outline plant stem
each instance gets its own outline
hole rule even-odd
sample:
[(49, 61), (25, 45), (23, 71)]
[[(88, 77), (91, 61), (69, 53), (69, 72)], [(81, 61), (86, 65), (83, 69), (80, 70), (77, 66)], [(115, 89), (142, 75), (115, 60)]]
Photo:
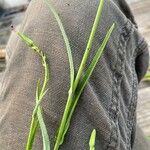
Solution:
[(45, 1), (47, 5), (50, 9), (54, 16), (57, 22), (63, 37), (66, 47), (68, 55), (70, 68), (70, 90), (69, 88), (67, 103), (65, 109), (60, 125), (58, 132), (58, 134), (56, 138), (56, 142), (54, 148), (54, 149), (58, 149), (63, 137), (62, 137), (64, 133), (65, 125), (67, 118), (69, 112), (72, 104), (73, 87), (74, 79), (74, 68), (72, 54), (70, 44), (64, 28), (61, 20), (58, 14), (54, 8), (49, 0), (45, 0)]
[(31, 150), (32, 148), (32, 147), (34, 140), (36, 131), (38, 127), (38, 122), (37, 118), (33, 117), (32, 116), (32, 121), (31, 122), (29, 134), (26, 146), (26, 150)]
[(58, 150), (60, 145), (60, 141), (62, 140), (62, 136), (64, 131), (64, 127), (65, 128), (68, 117), (68, 114), (70, 110), (70, 108), (72, 104), (72, 94), (70, 93), (68, 97), (67, 103), (65, 109), (62, 120), (61, 121), (61, 122), (58, 133), (56, 141), (54, 148), (54, 150)]
[(92, 46), (92, 45), (95, 35), (98, 25), (99, 24), (102, 12), (104, 3), (104, 0), (100, 0), (99, 6), (98, 9), (94, 23), (92, 29), (88, 42), (84, 55), (79, 68), (77, 75), (75, 79), (74, 85), (73, 87), (73, 91), (75, 91), (79, 81), (80, 81), (81, 76), (83, 72), (83, 70), (85, 66), (90, 50)]
[(76, 78), (74, 83), (73, 84), (73, 90), (72, 88), (72, 87), (71, 87), (68, 98), (67, 102), (63, 116), (62, 120), (61, 121), (57, 137), (56, 142), (54, 148), (54, 150), (58, 150), (61, 143), (61, 141), (63, 137), (62, 137), (65, 131), (66, 123), (67, 123), (68, 115), (72, 108), (70, 107), (72, 106), (74, 102), (72, 101), (73, 99), (73, 94), (75, 91), (79, 81), (81, 77), (81, 75), (85, 66), (90, 50), (91, 49), (94, 38), (97, 28), (98, 25), (100, 20), (100, 17), (102, 13), (102, 9), (104, 4), (104, 0), (101, 0), (100, 2), (96, 16), (92, 29), (89, 39), (86, 50), (85, 51), (81, 64), (79, 68), (79, 70)]
[(46, 56), (36, 45), (30, 38), (23, 34), (19, 32), (17, 32), (18, 36), (35, 52), (38, 54), (42, 61), (42, 63), (44, 70), (44, 80), (41, 88), (40, 82), (39, 81), (37, 86), (36, 93), (36, 105), (34, 110), (32, 114), (32, 119), (29, 134), (26, 147), (26, 150), (32, 150), (32, 147), (36, 132), (37, 126), (40, 125), (41, 133), (42, 131), (43, 145), (43, 150), (50, 150), (50, 143), (49, 138), (42, 114), (42, 111), (40, 106), (39, 106), (41, 101), (42, 101), (43, 96), (45, 95), (47, 91), (46, 88), (49, 78), (49, 68), (47, 63)]
[(107, 33), (103, 41), (101, 46), (100, 47), (97, 51), (94, 57), (92, 62), (86, 72), (82, 80), (83, 81), (80, 81), (77, 88), (75, 94), (74, 92), (73, 103), (71, 107), (71, 111), (69, 113), (68, 118), (66, 124), (67, 128), (68, 128), (73, 114), (74, 112), (79, 99), (88, 81), (92, 73), (95, 68), (97, 63), (101, 57), (105, 47), (110, 37), (115, 26), (115, 24), (113, 24)]
[(50, 1), (51, 0), (44, 0), (47, 5), (50, 9), (54, 16), (58, 24), (63, 37), (65, 43), (68, 56), (70, 68), (70, 82), (71, 80), (70, 84), (71, 90), (72, 92), (72, 88), (74, 80), (74, 67), (72, 54), (70, 45), (69, 40), (66, 33), (62, 22), (58, 14), (52, 5)]

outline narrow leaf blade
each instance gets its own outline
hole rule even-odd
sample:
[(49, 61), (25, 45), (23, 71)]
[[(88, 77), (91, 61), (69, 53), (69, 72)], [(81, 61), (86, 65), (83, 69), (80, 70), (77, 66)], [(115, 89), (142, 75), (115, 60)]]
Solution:
[(68, 55), (69, 62), (70, 66), (70, 79), (71, 81), (70, 80), (71, 87), (72, 87), (74, 80), (74, 67), (72, 53), (70, 45), (69, 40), (66, 33), (62, 22), (58, 14), (52, 5), (50, 1), (51, 0), (45, 0), (45, 2), (49, 8), (50, 10), (53, 14), (58, 24), (62, 34), (66, 47)]
[(50, 142), (48, 134), (45, 123), (44, 122), (43, 115), (42, 117), (42, 112), (40, 106), (39, 107), (37, 113), (38, 121), (39, 119), (40, 128), (42, 133), (43, 141), (43, 150), (50, 150)]
[[(65, 135), (70, 125), (71, 118), (75, 109), (81, 94), (83, 91), (93, 71), (96, 66), (96, 65), (98, 61), (101, 57), (105, 47), (110, 37), (115, 26), (114, 24), (113, 24), (107, 33), (102, 43), (102, 44), (98, 50), (92, 62), (86, 72), (82, 80), (80, 81), (75, 93), (73, 101), (74, 103), (72, 104), (72, 108), (69, 114), (66, 124), (66, 128), (67, 128), (64, 133)], [(64, 138), (64, 135), (63, 136)]]

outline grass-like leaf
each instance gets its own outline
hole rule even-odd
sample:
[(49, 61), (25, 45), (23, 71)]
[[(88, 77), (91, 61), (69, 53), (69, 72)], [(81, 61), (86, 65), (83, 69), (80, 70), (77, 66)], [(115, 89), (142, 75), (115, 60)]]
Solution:
[(36, 117), (32, 117), (31, 126), (30, 124), (30, 129), (27, 142), (26, 149), (27, 150), (32, 150), (32, 146), (34, 141), (37, 130), (39, 126), (38, 118)]
[(91, 134), (90, 141), (89, 139), (89, 144), (90, 150), (95, 150), (95, 146), (96, 134), (96, 130), (94, 129)]
[(64, 114), (62, 118), (61, 123), (58, 130), (57, 129), (56, 141), (55, 148), (53, 149), (58, 149), (60, 144), (63, 143), (60, 141), (63, 141), (63, 136), (65, 128), (65, 126), (67, 119), (68, 114), (70, 110), (72, 104), (72, 100), (71, 100), (73, 95), (73, 91), (74, 77), (74, 68), (72, 54), (70, 44), (64, 28), (63, 25), (63, 24), (58, 14), (54, 8), (49, 0), (45, 0), (45, 1), (47, 5), (50, 9), (50, 10), (53, 14), (58, 24), (62, 34), (64, 41), (65, 42), (68, 55), (69, 62), (70, 68), (70, 88), (68, 94), (69, 94), (68, 97), (67, 103), (65, 109)]
[(43, 150), (50, 150), (50, 144), (49, 137), (47, 131), (46, 126), (44, 122), (43, 116), (42, 115), (41, 106), (38, 107), (37, 115), (39, 122), (42, 134), (43, 142)]
[[(40, 104), (43, 97), (47, 91), (48, 90), (45, 90), (46, 85), (48, 80), (46, 79), (48, 78), (45, 78), (45, 81), (41, 90), (40, 86), (40, 82), (38, 82), (38, 84), (36, 92), (36, 104), (35, 108), (33, 112), (33, 117), (35, 117), (36, 115), (36, 107), (37, 109), (37, 117), (39, 122), (42, 134), (43, 142), (43, 150), (50, 150), (50, 144), (49, 137), (47, 131), (46, 126), (44, 122), (44, 120), (42, 114), (42, 110)], [(47, 73), (47, 71), (44, 72)], [(45, 68), (47, 68), (46, 66)], [(44, 76), (46, 77), (46, 75)], [(42, 91), (43, 89), (43, 93)]]
[(61, 32), (66, 46), (66, 51), (67, 49), (68, 56), (70, 67), (70, 78), (71, 84), (70, 82), (70, 87), (72, 87), (74, 80), (74, 67), (72, 53), (68, 37), (66, 33), (62, 22), (58, 14), (51, 3), (50, 0), (44, 0), (47, 5), (48, 6), (50, 10), (53, 14), (57, 22)]
[(41, 51), (31, 39), (22, 33), (18, 32), (17, 31), (18, 36), (35, 52), (39, 55), (42, 60), (42, 64), (44, 68), (44, 79), (42, 87), (39, 80), (38, 83), (36, 91), (36, 105), (32, 115), (32, 119), (31, 123), (30, 130), (27, 142), (26, 149), (27, 150), (31, 150), (32, 148), (32, 147), (36, 133), (38, 125), (39, 125), (42, 133), (43, 141), (43, 150), (50, 150), (50, 143), (49, 138), (42, 114), (42, 112), (40, 104), (43, 98), (43, 97), (47, 91), (46, 87), (49, 79), (49, 73), (46, 55)]
[[(104, 4), (104, 0), (101, 0), (100, 2), (96, 16), (92, 29), (88, 42), (83, 58), (81, 64), (79, 68), (79, 70), (75, 79), (75, 84), (73, 81), (73, 92), (71, 89), (71, 94), (69, 94), (67, 102), (61, 123), (59, 128), (57, 137), (56, 138), (56, 142), (54, 148), (54, 150), (58, 150), (60, 145), (63, 143), (64, 137), (69, 127), (68, 121), (67, 120), (69, 117), (70, 112), (72, 111), (72, 107), (70, 106), (74, 105), (71, 103), (75, 103), (73, 101), (73, 95), (75, 91), (79, 81), (81, 77), (81, 75), (85, 66), (85, 64), (87, 60), (90, 50), (91, 49), (95, 34), (100, 20), (100, 17), (102, 13), (102, 9)], [(48, 4), (56, 19), (60, 27), (60, 24), (61, 26), (63, 25), (58, 22), (60, 22), (60, 19), (56, 12), (50, 3), (48, 1), (47, 5)], [(45, 0), (47, 1), (49, 0)], [(71, 88), (72, 90), (72, 87)]]
[(65, 133), (66, 133), (69, 127), (72, 116), (75, 110), (76, 106), (83, 91), (92, 73), (96, 66), (96, 65), (101, 57), (103, 53), (105, 47), (110, 37), (115, 26), (114, 24), (113, 24), (107, 33), (104, 39), (102, 44), (98, 50), (97, 51), (95, 56), (94, 57), (94, 58), (86, 72), (83, 78), (79, 83), (75, 93), (74, 96), (73, 102), (74, 102), (72, 106), (71, 110), (69, 114), (68, 119), (66, 123), (66, 128)]
[[(83, 75), (83, 73), (89, 54), (95, 35), (97, 28), (99, 24), (103, 8), (104, 2), (104, 0), (100, 0), (99, 6), (97, 12), (95, 19), (89, 38), (79, 69), (77, 73), (77, 76), (75, 78), (73, 61), (72, 54), (70, 44), (64, 28), (61, 20), (58, 14), (52, 5), (49, 0), (44, 0), (50, 9), (54, 16), (57, 22), (63, 37), (66, 47), (69, 61), (70, 71), (70, 88), (68, 92), (68, 97), (66, 105), (62, 119), (60, 125), (58, 129), (58, 133), (56, 136), (56, 141), (54, 146), (54, 150), (58, 150), (60, 146), (63, 142), (66, 134), (70, 125), (71, 119), (76, 107), (80, 97), (86, 85), (96, 66), (96, 65), (101, 57), (103, 52), (110, 37), (114, 28), (114, 23), (111, 27), (107, 33), (100, 47), (97, 51), (92, 62), (91, 63), (89, 67)], [(27, 143), (26, 150), (31, 150), (34, 140), (38, 126), (40, 126), (41, 132), (42, 132), (43, 142), (43, 150), (50, 150), (50, 143), (48, 135), (42, 114), (42, 109), (40, 105), (46, 93), (47, 93), (48, 89), (46, 89), (48, 80), (49, 80), (49, 71), (46, 56), (36, 45), (32, 40), (25, 35), (21, 33), (18, 32), (18, 34), (25, 43), (41, 57), (44, 70), (44, 79), (43, 84), (40, 83), (40, 79), (38, 82), (36, 92), (36, 105), (33, 112), (32, 117), (31, 125)], [(96, 130), (93, 130), (89, 143), (90, 149), (93, 150), (95, 146)]]
[[(95, 57), (92, 63), (87, 71), (87, 76), (85, 76), (81, 85), (81, 89), (78, 89), (77, 95), (74, 96), (74, 92), (75, 92), (81, 79), (81, 76), (83, 73), (84, 68), (93, 42), (98, 25), (99, 24), (103, 8), (104, 2), (104, 0), (101, 0), (99, 4), (99, 5), (95, 19), (91, 32), (87, 45), (85, 52), (78, 71), (75, 81), (71, 79), (74, 79), (74, 72), (73, 61), (71, 53), (71, 49), (69, 45), (69, 41), (66, 34), (62, 23), (60, 18), (52, 5), (49, 1), (50, 0), (45, 0), (46, 2), (56, 19), (61, 31), (64, 38), (64, 40), (66, 44), (69, 59), (70, 67), (70, 75), (71, 81), (68, 99), (67, 98), (67, 103), (65, 109), (60, 125), (59, 130), (58, 128), (58, 133), (56, 137), (56, 142), (54, 148), (54, 150), (58, 150), (60, 145), (63, 143), (65, 134), (67, 133), (70, 123), (71, 118), (77, 104), (79, 98), (85, 86), (95, 67), (102, 53), (102, 51), (105, 47), (108, 40), (110, 36), (112, 31), (109, 31), (105, 38), (103, 43), (101, 47), (100, 48), (99, 52), (97, 52)], [(114, 24), (111, 29), (113, 30), (114, 26)]]
[(74, 91), (75, 91), (78, 84), (81, 78), (81, 76), (85, 67), (86, 62), (89, 55), (90, 50), (92, 46), (92, 44), (94, 40), (95, 34), (98, 26), (100, 22), (101, 17), (104, 3), (104, 0), (100, 0), (99, 6), (97, 12), (93, 26), (91, 32), (86, 48), (85, 52), (80, 65), (77, 75), (75, 79), (74, 88), (73, 86)]
[(113, 24), (107, 33), (102, 43), (102, 44), (97, 51), (95, 56), (94, 57), (93, 61), (92, 62), (86, 72), (80, 84), (79, 85), (79, 89), (81, 89), (85, 87), (85, 85), (89, 79), (95, 68), (102, 55), (107, 43), (108, 43), (108, 42), (113, 31), (115, 26), (115, 24)]

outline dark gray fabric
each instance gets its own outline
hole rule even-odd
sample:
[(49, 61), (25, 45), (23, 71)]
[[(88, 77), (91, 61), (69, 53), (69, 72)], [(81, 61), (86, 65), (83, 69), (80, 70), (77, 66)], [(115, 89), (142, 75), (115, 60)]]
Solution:
[[(142, 60), (143, 68), (135, 67), (142, 57), (136, 58), (147, 53), (147, 45), (144, 40), (138, 32), (135, 26), (122, 10), (121, 6), (115, 1), (109, 0), (105, 0), (105, 2), (101, 24), (98, 29), (91, 53), (86, 68), (87, 68), (93, 57), (95, 52), (100, 45), (109, 27), (115, 22), (116, 26), (102, 58), (99, 62), (82, 95), (72, 120), (70, 128), (63, 145), (60, 149), (65, 150), (88, 150), (88, 143), (91, 132), (95, 127), (97, 131), (96, 146), (96, 150), (129, 150), (133, 147), (135, 139), (136, 117), (137, 89), (138, 85), (138, 81), (145, 73), (147, 69), (148, 58)], [(0, 92), (0, 149), (5, 150), (20, 150), (24, 149), (28, 134), (32, 111), (35, 105), (35, 90), (38, 79), (42, 77), (43, 72), (39, 57), (34, 53), (19, 39), (14, 36), (10, 40), (7, 47), (8, 61)], [(20, 29), (20, 31), (31, 37), (43, 51), (47, 54), (50, 67), (50, 80), (48, 84), (49, 91), (46, 96), (42, 104), (44, 116), (51, 141), (52, 147), (55, 133), (59, 125), (66, 102), (69, 85), (69, 65), (66, 50), (63, 39), (56, 21), (45, 4), (43, 0), (32, 0)], [(89, 1), (91, 0), (52, 0), (53, 3), (61, 17), (71, 44), (76, 72), (81, 61), (93, 22), (99, 2), (99, 0)], [(42, 150), (42, 139), (39, 131), (34, 147), (35, 150)], [(140, 77), (136, 76), (140, 74)]]
[(129, 20), (131, 20), (132, 23), (136, 25), (137, 28), (137, 25), (133, 15), (130, 9), (130, 8), (127, 3), (126, 0), (114, 0), (115, 3), (116, 1), (116, 6), (117, 4), (120, 9)]

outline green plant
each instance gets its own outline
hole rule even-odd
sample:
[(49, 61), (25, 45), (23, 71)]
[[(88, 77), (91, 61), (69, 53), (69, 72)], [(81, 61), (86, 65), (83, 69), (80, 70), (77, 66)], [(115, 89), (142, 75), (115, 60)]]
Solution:
[(36, 91), (36, 105), (33, 112), (32, 116), (32, 120), (31, 122), (29, 134), (26, 147), (26, 150), (31, 150), (34, 140), (38, 126), (40, 126), (41, 132), (42, 132), (43, 142), (43, 150), (50, 150), (50, 143), (49, 138), (42, 114), (42, 109), (40, 105), (44, 97), (48, 90), (49, 89), (46, 89), (47, 84), (49, 79), (49, 67), (47, 61), (46, 55), (42, 52), (30, 38), (23, 34), (19, 32), (17, 32), (18, 36), (35, 52), (36, 52), (41, 59), (42, 60), (42, 64), (44, 69), (44, 80), (42, 85), (39, 79)]
[[(114, 23), (108, 32), (102, 44), (98, 50), (91, 64), (87, 70), (82, 80), (81, 77), (81, 76), (83, 73), (84, 68), (93, 42), (94, 38), (100, 19), (102, 13), (102, 9), (104, 4), (104, 0), (101, 0), (99, 5), (97, 13), (95, 19), (92, 29), (87, 45), (83, 58), (76, 77), (74, 77), (73, 65), (72, 56), (67, 55), (70, 57), (70, 72), (71, 76), (70, 87), (68, 98), (64, 113), (61, 121), (60, 126), (58, 130), (58, 133), (56, 137), (56, 142), (54, 148), (54, 150), (58, 150), (60, 145), (63, 143), (64, 137), (69, 127), (72, 116), (75, 109), (80, 96), (84, 88), (94, 69), (98, 61), (101, 56), (103, 51), (114, 28)], [(50, 9), (54, 15), (57, 21), (63, 36), (65, 41), (67, 41), (66, 44), (66, 46), (70, 52), (68, 53), (71, 54), (71, 48), (70, 48), (68, 40), (65, 38), (67, 37), (62, 23), (57, 13), (51, 4), (48, 0), (45, 0)]]
[[(68, 38), (60, 18), (54, 8), (49, 1), (50, 0), (45, 0), (46, 3), (50, 9), (56, 19), (62, 34), (65, 43), (69, 61), (70, 69), (70, 88), (68, 92), (68, 97), (67, 102), (61, 122), (58, 130), (58, 134), (56, 135), (56, 139), (54, 147), (54, 150), (58, 150), (60, 146), (63, 142), (66, 134), (70, 125), (71, 119), (76, 107), (80, 97), (91, 75), (103, 53), (105, 47), (111, 35), (115, 25), (113, 24), (109, 30), (108, 31), (101, 45), (98, 49), (93, 59), (93, 60), (84, 74), (83, 73), (84, 68), (85, 70), (85, 65), (90, 52), (97, 28), (99, 24), (101, 16), (104, 3), (104, 0), (100, 0), (99, 6), (91, 32), (87, 45), (86, 49), (84, 54), (78, 71), (76, 77), (75, 74), (71, 49)], [(40, 50), (32, 40), (25, 35), (21, 33), (18, 32), (19, 37), (32, 49), (41, 57), (45, 73), (44, 74), (44, 81), (42, 87), (39, 79), (36, 92), (36, 105), (32, 115), (32, 119), (31, 124), (28, 140), (26, 150), (31, 150), (34, 140), (35, 136), (38, 126), (39, 125), (41, 129), (43, 140), (43, 149), (46, 150), (50, 150), (50, 143), (43, 117), (42, 118), (41, 103), (43, 98), (46, 93), (47, 92), (46, 87), (49, 77), (48, 68), (49, 68), (47, 63), (45, 54)], [(89, 145), (91, 150), (94, 150), (96, 133), (96, 130), (94, 129), (91, 135), (90, 142), (89, 140)]]

